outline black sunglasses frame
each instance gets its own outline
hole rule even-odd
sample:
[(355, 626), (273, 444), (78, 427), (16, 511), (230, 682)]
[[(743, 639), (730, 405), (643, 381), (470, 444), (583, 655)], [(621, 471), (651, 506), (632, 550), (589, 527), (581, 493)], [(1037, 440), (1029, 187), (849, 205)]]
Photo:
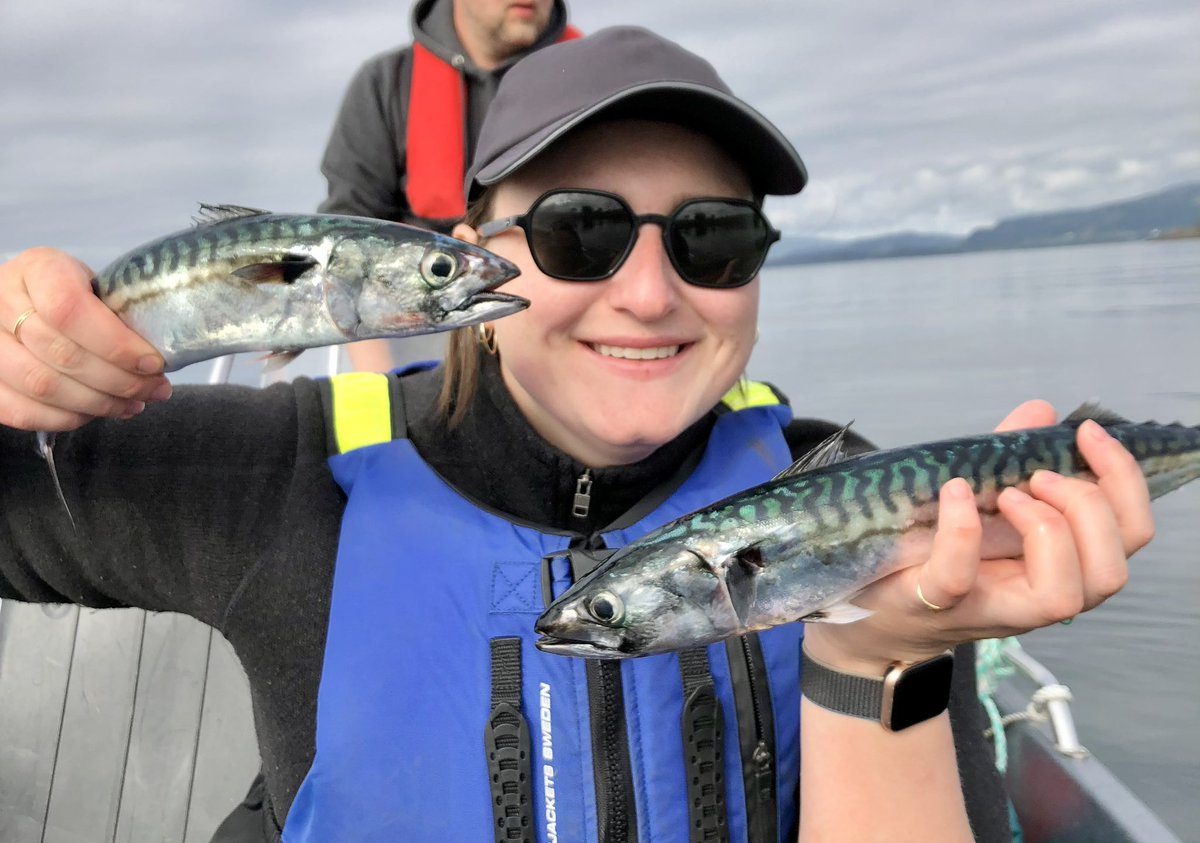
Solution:
[[(606, 280), (618, 272), (635, 246), (642, 225), (648, 223), (657, 224), (661, 229), (664, 248), (673, 266), (682, 280), (691, 285), (708, 289), (733, 289), (744, 286), (754, 279), (759, 273), (771, 246), (781, 238), (781, 233), (772, 227), (758, 204), (750, 200), (724, 197), (697, 197), (686, 200), (674, 208), (670, 214), (635, 214), (624, 198), (610, 192), (581, 188), (555, 188), (544, 193), (535, 200), (525, 214), (500, 218), (483, 223), (477, 229), (481, 238), (487, 239), (511, 228), (521, 228), (524, 232), (533, 260), (543, 274), (561, 280), (572, 282), (589, 282)], [(578, 194), (603, 197), (615, 201), (631, 220), (630, 233), (623, 251), (604, 274), (583, 276), (567, 275), (551, 271), (543, 265), (533, 241), (532, 219), (546, 199), (562, 194)], [(766, 234), (766, 242), (752, 271), (736, 283), (708, 284), (694, 280), (687, 269), (682, 266), (671, 243), (672, 228), (679, 214), (692, 204), (717, 203), (751, 209), (761, 222)]]

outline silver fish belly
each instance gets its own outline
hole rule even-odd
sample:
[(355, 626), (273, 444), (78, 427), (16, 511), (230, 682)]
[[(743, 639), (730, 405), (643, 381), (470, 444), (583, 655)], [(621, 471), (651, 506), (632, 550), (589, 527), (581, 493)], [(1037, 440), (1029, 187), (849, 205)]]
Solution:
[(203, 206), (207, 215), (193, 228), (171, 234), (134, 249), (105, 268), (92, 283), (99, 298), (165, 356), (168, 371), (230, 353), (263, 350), (290, 357), (305, 349), (371, 338), (414, 336), (468, 326), (514, 313), (528, 306), (527, 300), (493, 291), (519, 272), (513, 264), (476, 246), (427, 230), (391, 222), (349, 216), (276, 214), (233, 206)]
[[(412, 336), (474, 325), (524, 310), (529, 301), (493, 290), (518, 274), (517, 266), (479, 247), (431, 231), (397, 223), (349, 216), (276, 214), (233, 205), (204, 205), (196, 226), (141, 245), (112, 262), (92, 282), (94, 294), (163, 355), (168, 372), (209, 359), (246, 351), (268, 351), (275, 363), (286, 362), (306, 349), (365, 339)], [(58, 498), (75, 526), (53, 460), (54, 434), (38, 432), (38, 450), (46, 459)]]
[(848, 601), (870, 583), (926, 557), (937, 522), (937, 497), (942, 484), (961, 476), (971, 485), (985, 524), (985, 559), (1020, 554), (1020, 538), (996, 511), (996, 498), (1005, 487), (1023, 485), (1037, 469), (1050, 469), (1066, 475), (1090, 476), (1074, 442), (1079, 422), (1094, 417), (1134, 455), (1145, 474), (1152, 497), (1158, 497), (1200, 476), (1200, 427), (1132, 423), (1087, 404), (1058, 426), (972, 437), (873, 453), (780, 477), (670, 523), (623, 548), (549, 607), (537, 621), (540, 650), (601, 658), (624, 658), (673, 651), (795, 621), (851, 622), (868, 614)]

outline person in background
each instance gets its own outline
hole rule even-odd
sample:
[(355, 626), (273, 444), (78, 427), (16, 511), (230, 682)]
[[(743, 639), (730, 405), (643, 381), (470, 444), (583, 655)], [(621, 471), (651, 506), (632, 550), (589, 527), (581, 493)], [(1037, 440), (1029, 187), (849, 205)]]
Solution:
[[(548, 603), (585, 575), (601, 549), (620, 547), (674, 518), (776, 475), (839, 427), (794, 415), (778, 393), (743, 376), (755, 342), (763, 260), (778, 235), (761, 210), (762, 196), (797, 194), (808, 180), (803, 160), (774, 124), (733, 94), (707, 61), (644, 29), (621, 26), (532, 53), (502, 80), (467, 175), (469, 213), (453, 233), (515, 262), (522, 272), (503, 289), (532, 301), (527, 311), (452, 336), (444, 362), (381, 375), (357, 372), (260, 388), (183, 386), (168, 400), (153, 350), (92, 296), (87, 268), (60, 253), (34, 250), (0, 266), (0, 422), (0, 598), (182, 611), (223, 631), (248, 673), (266, 774), (263, 838), (287, 843), (552, 840), (592, 843), (847, 841), (1011, 841), (1008, 816), (975, 691), (970, 642), (1044, 627), (1097, 606), (1126, 583), (1128, 557), (1150, 541), (1154, 527), (1145, 480), (1134, 459), (1095, 422), (1081, 424), (1076, 441), (1097, 482), (1040, 471), (995, 504), (1022, 540), (1019, 558), (982, 560), (983, 527), (970, 487), (956, 479), (942, 487), (935, 543), (854, 599), (874, 614), (851, 624), (789, 624), (687, 651), (624, 661), (578, 659), (537, 650), (535, 621)], [(78, 490), (73, 534), (28, 430), (60, 430), (57, 464)], [(1010, 413), (1002, 428), (1052, 424), (1053, 408), (1031, 401)], [(879, 689), (901, 671), (893, 711)]]
[[(568, 13), (564, 0), (418, 0), (411, 11), (412, 44), (373, 57), (362, 65), (348, 87), (324, 154), (321, 169), (328, 182), (328, 195), (319, 207), (320, 212), (371, 217), (417, 225), (446, 232), (464, 216), (462, 181), (484, 116), (502, 76), (517, 60), (533, 51), (580, 34), (567, 24)], [(371, 340), (348, 345), (349, 359), (358, 370), (386, 371), (394, 365), (392, 346), (387, 340)]]

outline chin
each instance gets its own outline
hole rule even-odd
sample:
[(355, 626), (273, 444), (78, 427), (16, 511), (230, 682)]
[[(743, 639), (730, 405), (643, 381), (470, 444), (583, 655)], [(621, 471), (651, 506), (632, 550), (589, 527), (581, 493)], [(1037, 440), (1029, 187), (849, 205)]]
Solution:
[(640, 454), (634, 461), (641, 459), (671, 441), (686, 429), (691, 424), (673, 423), (667, 419), (660, 418), (639, 423), (634, 419), (627, 419), (617, 429), (610, 425), (599, 431), (599, 437), (614, 448)]

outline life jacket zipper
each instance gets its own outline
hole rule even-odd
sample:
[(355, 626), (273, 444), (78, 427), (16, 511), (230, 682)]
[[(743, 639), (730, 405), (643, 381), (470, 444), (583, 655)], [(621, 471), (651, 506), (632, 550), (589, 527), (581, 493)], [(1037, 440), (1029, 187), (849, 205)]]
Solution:
[(748, 840), (758, 843), (775, 843), (778, 839), (778, 810), (775, 762), (776, 757), (773, 710), (764, 660), (757, 636), (752, 633), (727, 642), (727, 650), (734, 687), (735, 705), (738, 715), (739, 746), (741, 750), (747, 821)]
[[(596, 802), (598, 843), (637, 843), (637, 813), (630, 758), (620, 660), (587, 660), (585, 668), (587, 680), (594, 783)], [(597, 534), (588, 538), (571, 541), (572, 548), (600, 549), (604, 547), (603, 539)], [(579, 482), (586, 480), (590, 490), (590, 473), (586, 469)]]
[(572, 515), (577, 518), (586, 518), (590, 510), (592, 481), (590, 469), (586, 469), (577, 479), (572, 510)]

